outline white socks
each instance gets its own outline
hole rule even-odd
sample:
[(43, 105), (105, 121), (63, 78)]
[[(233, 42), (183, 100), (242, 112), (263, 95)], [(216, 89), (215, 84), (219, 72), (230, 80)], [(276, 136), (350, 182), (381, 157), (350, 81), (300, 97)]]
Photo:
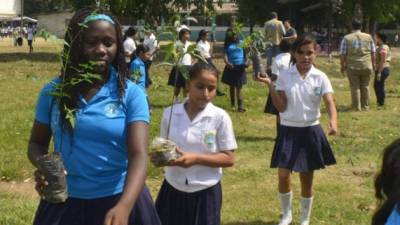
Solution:
[(308, 198), (300, 197), (301, 202), (301, 206), (300, 215), (301, 213), (300, 221), (300, 225), (309, 225), (310, 221), (311, 210), (312, 208), (313, 197)]
[[(282, 217), (279, 223), (279, 225), (287, 225), (291, 224), (292, 220), (292, 201), (293, 195), (292, 191), (287, 193), (279, 193), (280, 202), (282, 211)], [(312, 207), (313, 197), (308, 198), (300, 197), (300, 203), (301, 207), (300, 214), (300, 225), (309, 225), (310, 223), (310, 219), (311, 211)]]
[(282, 217), (280, 222), (279, 225), (287, 225), (291, 224), (292, 220), (292, 203), (293, 193), (291, 192), (287, 192), (289, 193), (283, 193), (285, 194), (279, 193), (279, 196), (281, 205), (282, 213)]

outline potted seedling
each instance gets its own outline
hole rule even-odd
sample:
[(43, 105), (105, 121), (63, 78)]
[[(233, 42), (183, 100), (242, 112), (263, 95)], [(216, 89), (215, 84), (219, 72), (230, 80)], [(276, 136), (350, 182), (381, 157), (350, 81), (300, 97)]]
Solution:
[[(164, 46), (162, 46), (161, 50), (164, 54), (164, 58), (163, 62), (155, 66), (171, 66), (176, 68), (175, 73), (175, 81), (177, 81), (178, 71), (182, 74), (185, 79), (188, 79), (188, 72), (187, 67), (180, 65), (179, 63), (185, 54), (189, 54), (193, 57), (197, 58), (205, 62), (207, 62), (201, 55), (196, 52), (196, 45), (194, 44), (190, 45), (185, 51), (183, 45), (176, 44), (175, 42), (178, 36), (178, 28), (181, 24), (176, 18), (170, 23), (175, 25), (173, 26), (167, 26), (162, 28), (162, 35), (170, 38), (170, 43)], [(172, 113), (174, 109), (175, 94), (172, 99), (166, 138), (156, 137), (153, 141), (150, 147), (150, 153), (149, 153), (151, 161), (154, 165), (158, 167), (167, 165), (180, 157), (181, 153), (177, 151), (177, 146), (173, 141), (169, 140), (169, 136), (171, 124)]]
[[(102, 76), (92, 73), (96, 65), (94, 62), (90, 62), (78, 65), (78, 68), (71, 68), (77, 75), (70, 79), (65, 79), (65, 76), (67, 67), (70, 63), (69, 56), (70, 50), (70, 46), (67, 41), (64, 41), (64, 50), (61, 54), (62, 61), (61, 82), (52, 82), (53, 89), (49, 94), (54, 97), (55, 104), (51, 107), (56, 107), (60, 106), (64, 108), (66, 124), (65, 123), (61, 129), (56, 129), (52, 132), (71, 132), (65, 128), (69, 127), (72, 131), (75, 126), (75, 115), (76, 109), (70, 108), (69, 109), (64, 100), (71, 99), (66, 90), (69, 90), (74, 87), (83, 83), (92, 83), (96, 80), (100, 80)], [(65, 202), (68, 197), (67, 183), (66, 178), (66, 172), (63, 164), (62, 157), (60, 153), (62, 149), (54, 149), (54, 151), (45, 155), (43, 155), (37, 158), (38, 169), (48, 183), (48, 185), (44, 187), (43, 192), (44, 201), (45, 200), (52, 203), (60, 203)], [(78, 35), (70, 41), (71, 43), (80, 35)], [(61, 134), (61, 142), (64, 140), (62, 140), (63, 134)], [(81, 24), (84, 28), (87, 25)], [(62, 143), (61, 143), (60, 148), (62, 148)]]

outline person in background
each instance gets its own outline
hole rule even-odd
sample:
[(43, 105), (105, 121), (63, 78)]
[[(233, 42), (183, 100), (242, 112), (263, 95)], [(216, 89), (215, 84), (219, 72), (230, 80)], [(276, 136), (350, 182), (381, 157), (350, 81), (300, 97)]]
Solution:
[(374, 70), (375, 72), (375, 53), (376, 51), (374, 42), (370, 34), (361, 32), (362, 22), (355, 18), (352, 22), (352, 33), (345, 36), (341, 42), (340, 48), (341, 62), (341, 71), (344, 75), (346, 71), (350, 84), (352, 108), (358, 111), (369, 109), (369, 84)]
[(179, 103), (179, 95), (182, 88), (183, 92), (183, 96), (186, 97), (187, 93), (185, 88), (186, 82), (185, 74), (184, 73), (189, 71), (192, 64), (192, 59), (191, 55), (187, 51), (191, 44), (189, 40), (190, 40), (191, 31), (185, 28), (179, 30), (178, 39), (175, 43), (175, 47), (179, 53), (184, 55), (179, 61), (177, 66), (181, 68), (173, 67), (170, 73), (168, 81), (168, 85), (173, 86), (174, 88), (174, 99), (175, 103)]
[(228, 28), (226, 32), (225, 40), (224, 44), (225, 54), (224, 58), (225, 66), (221, 80), (225, 84), (229, 85), (230, 100), (231, 110), (235, 110), (236, 105), (235, 104), (237, 101), (237, 112), (245, 112), (246, 110), (243, 105), (243, 96), (241, 91), (243, 86), (247, 83), (246, 72), (245, 70), (248, 65), (247, 63), (245, 49), (241, 45), (242, 42), (239, 39), (238, 35), (234, 33), (232, 29)]
[(296, 40), (297, 36), (297, 33), (295, 29), (291, 26), (291, 21), (289, 20), (285, 20), (284, 23), (285, 31), (286, 31), (283, 37), (283, 40), (286, 40), (290, 42), (288, 43), (292, 43)]
[(389, 46), (387, 44), (387, 37), (384, 33), (378, 32), (375, 36), (376, 44), (377, 42), (376, 59), (376, 64), (375, 69), (376, 67), (374, 83), (374, 88), (377, 100), (377, 105), (380, 106), (384, 106), (386, 94), (385, 89), (385, 81), (388, 77), (390, 73), (390, 68), (391, 54)]
[(159, 44), (153, 31), (148, 29), (149, 30), (145, 30), (145, 36), (144, 38), (143, 45), (148, 47), (149, 49), (149, 53), (151, 54), (150, 58), (146, 61), (144, 62), (146, 67), (146, 87), (149, 87), (152, 83), (152, 81), (150, 75), (150, 68), (152, 64), (153, 60), (157, 53), (159, 49)]
[[(203, 29), (201, 30), (200, 31), (198, 37), (196, 41), (196, 49), (201, 56), (210, 64), (215, 67), (214, 63), (213, 65), (212, 54), (212, 46), (208, 40), (209, 38), (209, 31)], [(217, 86), (217, 90), (216, 92), (217, 96), (221, 96), (226, 95), (221, 91), (220, 90), (220, 85)]]
[(269, 20), (264, 24), (265, 36), (267, 44), (266, 50), (267, 64), (267, 69), (269, 69), (272, 64), (272, 60), (278, 53), (279, 55), (279, 45), (282, 40), (285, 33), (286, 33), (285, 28), (282, 22), (283, 21), (278, 20), (278, 14), (275, 12), (271, 12), (270, 16), (270, 20)]
[(125, 39), (123, 43), (124, 52), (125, 56), (125, 62), (127, 66), (127, 68), (130, 68), (130, 64), (134, 59), (136, 57), (135, 55), (136, 45), (135, 38), (137, 34), (137, 30), (133, 27), (129, 27), (125, 33)]
[(32, 25), (33, 24), (29, 24), (28, 26), (27, 33), (27, 40), (29, 48), (29, 53), (32, 53), (33, 51), (33, 43), (34, 33), (34, 29)]

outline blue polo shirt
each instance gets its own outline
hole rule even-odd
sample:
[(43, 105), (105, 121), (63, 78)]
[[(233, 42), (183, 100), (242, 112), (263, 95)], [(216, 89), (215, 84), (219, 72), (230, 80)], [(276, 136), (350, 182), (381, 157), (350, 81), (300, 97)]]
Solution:
[(387, 220), (386, 224), (384, 225), (399, 225), (400, 223), (400, 203), (398, 204), (396, 204)]
[(58, 109), (58, 105), (54, 98), (49, 93), (54, 90), (54, 83), (59, 83), (60, 79), (56, 78), (42, 89), (36, 107), (36, 121), (49, 125), (52, 131), (55, 151), (61, 152), (65, 167), (68, 173), (67, 180), (69, 196), (84, 199), (93, 199), (117, 194), (123, 191), (128, 162), (127, 157), (126, 132), (130, 123), (138, 121), (143, 121), (149, 124), (149, 113), (145, 94), (140, 87), (128, 80), (123, 98), (121, 102), (119, 101), (117, 87), (117, 74), (113, 67), (110, 71), (109, 79), (97, 93), (93, 98), (86, 102), (82, 96), (80, 99), (80, 107), (76, 113), (76, 123), (72, 133), (66, 130), (62, 131), (59, 121), (60, 114)]
[(131, 63), (130, 72), (131, 74), (135, 72), (135, 71), (139, 71), (140, 73), (140, 77), (136, 78), (133, 78), (134, 75), (131, 75), (131, 80), (135, 82), (139, 86), (146, 92), (145, 89), (146, 74), (145, 64), (144, 63), (140, 57), (138, 57)]
[(240, 46), (241, 42), (237, 43), (233, 43), (229, 44), (227, 48), (225, 49), (228, 59), (229, 62), (234, 65), (244, 65), (245, 63), (244, 49), (241, 47)]

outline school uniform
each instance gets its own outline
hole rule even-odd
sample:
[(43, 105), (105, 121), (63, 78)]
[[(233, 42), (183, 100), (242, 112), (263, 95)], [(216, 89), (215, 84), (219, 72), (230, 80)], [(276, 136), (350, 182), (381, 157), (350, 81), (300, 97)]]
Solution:
[(152, 83), (152, 81), (150, 77), (150, 68), (152, 64), (154, 56), (154, 54), (159, 45), (158, 46), (158, 42), (154, 34), (152, 32), (149, 36), (147, 35), (146, 35), (142, 44), (150, 48), (150, 52), (152, 55), (149, 60), (145, 62), (146, 70), (146, 75), (147, 73), (146, 80), (146, 87), (150, 86)]
[(287, 99), (286, 111), (280, 113), (281, 124), (279, 130), (279, 135), (276, 141), (271, 161), (271, 167), (274, 168), (278, 167), (287, 169), (298, 172), (307, 172), (323, 168), (327, 165), (331, 165), (336, 163), (332, 150), (322, 129), (319, 122), (320, 114), (320, 103), (324, 94), (333, 93), (332, 87), (327, 75), (313, 66), (303, 80), (300, 75), (295, 65), (281, 73), (278, 78), (276, 84), (276, 90), (285, 92)]
[[(183, 70), (178, 69), (174, 66), (171, 71), (169, 77), (168, 81), (168, 85), (176, 87), (181, 88), (185, 87), (186, 81), (185, 75), (181, 71), (184, 70), (189, 71), (192, 63), (192, 59), (190, 54), (186, 53), (178, 63), (179, 64), (177, 65), (182, 67)], [(191, 44), (188, 40), (186, 43), (182, 43), (180, 40), (175, 43), (175, 47), (182, 53), (186, 52)]]
[[(220, 181), (222, 176), (222, 168), (214, 168), (201, 165), (195, 165), (191, 167), (186, 168), (175, 166), (169, 166), (165, 167), (165, 179), (157, 198), (156, 203), (156, 208), (163, 225), (220, 225), (220, 218), (221, 202), (222, 198)], [(175, 142), (177, 146), (188, 152), (213, 153), (221, 151), (234, 150), (237, 146), (230, 117), (226, 112), (210, 103), (191, 121), (190, 120), (184, 108), (185, 102), (166, 109), (163, 114), (160, 131), (160, 136), (171, 140)], [(167, 138), (169, 118), (172, 109), (171, 127)]]
[[(131, 63), (130, 72), (130, 79), (140, 87), (141, 87), (144, 92), (146, 92), (146, 88), (149, 88), (146, 85), (147, 76), (145, 63), (143, 61), (140, 57), (138, 57)], [(135, 74), (137, 70), (138, 72), (139, 70), (139, 74)], [(140, 75), (137, 77), (135, 76)]]
[(229, 44), (227, 48), (225, 49), (228, 60), (233, 66), (233, 68), (230, 68), (226, 65), (224, 69), (221, 81), (226, 84), (230, 86), (239, 87), (241, 87), (247, 83), (247, 80), (245, 71), (246, 65), (245, 67), (246, 61), (245, 53), (244, 48), (240, 47), (241, 42), (237, 42), (239, 43), (233, 43)]
[(136, 44), (134, 40), (130, 37), (127, 37), (125, 41), (123, 43), (124, 52), (132, 56), (125, 56), (125, 62), (128, 68), (130, 68), (130, 64), (132, 60), (133, 59), (135, 58), (134, 54), (136, 49)]
[(396, 204), (387, 220), (385, 224), (386, 225), (396, 225), (400, 224), (400, 204)]
[[(288, 70), (290, 66), (290, 61), (291, 57), (290, 53), (282, 53), (278, 55), (277, 55), (274, 60), (271, 67), (271, 73), (277, 76), (278, 78), (281, 71)], [(268, 113), (270, 114), (277, 115), (280, 113), (279, 112), (274, 105), (273, 106), (272, 99), (270, 93), (268, 95), (266, 104), (264, 109), (264, 113)]]
[[(130, 123), (141, 121), (149, 124), (149, 113), (145, 94), (137, 85), (128, 80), (123, 98), (120, 100), (118, 96), (117, 79), (117, 73), (115, 69), (110, 67), (109, 79), (93, 98), (87, 101), (81, 96), (79, 100), (79, 108), (76, 112), (75, 126), (72, 133), (61, 128), (60, 121), (60, 114), (56, 100), (50, 94), (54, 89), (54, 83), (59, 83), (61, 78), (56, 78), (42, 89), (36, 108), (36, 121), (50, 126), (53, 138), (55, 151), (61, 154), (67, 173), (66, 177), (69, 197), (65, 203), (53, 204), (42, 200), (35, 216), (34, 225), (102, 224), (106, 212), (116, 204), (122, 193), (127, 173), (128, 160), (127, 155), (126, 130)], [(144, 187), (132, 211), (129, 221), (129, 225), (144, 224), (150, 225), (160, 224), (148, 190)]]

